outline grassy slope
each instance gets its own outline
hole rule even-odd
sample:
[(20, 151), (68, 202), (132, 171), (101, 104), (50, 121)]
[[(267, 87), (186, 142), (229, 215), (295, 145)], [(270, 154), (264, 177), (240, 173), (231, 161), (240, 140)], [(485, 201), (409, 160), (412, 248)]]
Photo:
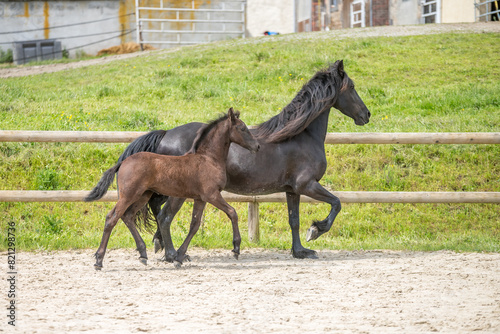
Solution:
[[(315, 72), (336, 59), (344, 59), (346, 70), (356, 83), (358, 92), (372, 112), (371, 124), (359, 128), (349, 119), (334, 110), (330, 115), (329, 132), (439, 132), (500, 131), (500, 69), (493, 65), (500, 61), (500, 48), (497, 34), (446, 34), (425, 36), (368, 38), (336, 41), (329, 33), (304, 35), (295, 40), (289, 36), (232, 41), (186, 48), (171, 53), (157, 52), (150, 55), (104, 65), (29, 77), (2, 79), (0, 83), (0, 128), (35, 130), (136, 130), (167, 129), (187, 122), (212, 119), (232, 105), (242, 111), (242, 118), (249, 124), (258, 124), (278, 113)], [(435, 191), (500, 191), (500, 146), (492, 145), (327, 145), (329, 167), (321, 183), (331, 189), (340, 190)], [(500, 225), (497, 205), (448, 204), (346, 204), (331, 231), (309, 246), (316, 248), (341, 248), (444, 249), (486, 251), (500, 251)], [(126, 144), (91, 144), (0, 143), (2, 189), (91, 189), (103, 171), (114, 164)], [(0, 203), (2, 231), (10, 220), (16, 222), (18, 247), (24, 249), (47, 249), (97, 247), (101, 234), (104, 217), (113, 204), (25, 203)], [(261, 209), (261, 247), (289, 248), (291, 243), (285, 204), (262, 204)], [(229, 219), (210, 207), (206, 213), (204, 226), (192, 244), (207, 247), (230, 247), (231, 233)], [(321, 219), (329, 213), (327, 205), (303, 205), (301, 209), (303, 233), (312, 219)], [(174, 226), (175, 243), (179, 245), (187, 230), (191, 206), (186, 204)], [(110, 247), (133, 247), (133, 239), (121, 223), (110, 240)], [(238, 203), (242, 232), (246, 235), (246, 206)], [(244, 239), (244, 247), (256, 246)]]

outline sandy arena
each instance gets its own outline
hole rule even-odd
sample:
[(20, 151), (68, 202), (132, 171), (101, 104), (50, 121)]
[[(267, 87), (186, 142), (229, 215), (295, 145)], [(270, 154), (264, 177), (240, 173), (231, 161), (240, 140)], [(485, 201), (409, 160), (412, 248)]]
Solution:
[[(17, 285), (17, 333), (73, 333), (77, 332), (120, 333), (140, 332), (217, 333), (305, 333), (331, 332), (340, 333), (419, 333), (432, 332), (457, 333), (500, 333), (500, 254), (456, 253), (451, 252), (339, 251), (320, 251), (318, 260), (294, 260), (289, 252), (257, 249), (243, 249), (240, 260), (234, 260), (229, 250), (207, 250), (192, 248), (188, 251), (193, 261), (176, 270), (172, 264), (158, 261), (159, 257), (149, 250), (150, 258), (148, 266), (140, 264), (136, 251), (119, 249), (107, 251), (102, 272), (93, 270), (93, 250), (82, 250), (35, 253), (17, 253), (18, 280)], [(11, 332), (4, 315), (0, 332)]]

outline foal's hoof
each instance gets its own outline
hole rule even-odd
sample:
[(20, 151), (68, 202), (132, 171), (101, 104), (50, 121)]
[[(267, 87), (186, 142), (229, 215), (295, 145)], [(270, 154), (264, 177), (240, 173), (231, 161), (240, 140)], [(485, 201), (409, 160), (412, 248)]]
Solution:
[(174, 260), (174, 263), (173, 261), (175, 269), (180, 269), (182, 265), (182, 263), (176, 260)]
[(310, 242), (309, 241), (317, 239), (320, 235), (318, 228), (314, 225), (312, 225), (307, 231), (306, 237), (306, 241)]
[(96, 271), (100, 271), (103, 267), (104, 266), (100, 265), (94, 264), (94, 268)]
[(143, 265), (147, 265), (147, 258), (144, 258), (140, 257), (139, 260)]

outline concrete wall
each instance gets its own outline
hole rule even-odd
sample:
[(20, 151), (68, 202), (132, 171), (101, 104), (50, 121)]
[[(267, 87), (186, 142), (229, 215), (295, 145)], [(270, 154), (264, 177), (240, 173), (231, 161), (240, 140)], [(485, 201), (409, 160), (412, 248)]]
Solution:
[(450, 23), (475, 22), (475, 12), (474, 0), (442, 0), (442, 6), (441, 11), (442, 15), (441, 20), (442, 23)]
[(396, 25), (413, 25), (420, 24), (421, 8), (420, 4), (420, 0), (392, 0), (390, 8), (391, 18), (391, 24)]
[[(13, 48), (10, 42), (49, 39), (59, 39), (62, 43), (62, 48), (70, 51), (70, 56), (74, 56), (78, 52), (84, 51), (89, 54), (95, 54), (101, 49), (126, 42), (135, 40), (135, 32), (121, 37), (109, 38), (120, 35), (128, 30), (135, 28), (135, 15), (125, 16), (126, 14), (135, 12), (135, 5), (133, 0), (83, 1), (67, 1), (34, 1), (24, 2), (18, 1), (0, 2), (0, 32), (17, 32), (13, 34), (0, 34), (0, 47), (5, 50)], [(84, 24), (72, 25), (76, 23), (101, 20), (108, 19), (103, 21)], [(77, 38), (69, 38), (67, 37), (82, 36)], [(58, 26), (66, 26), (59, 29)], [(107, 39), (106, 41), (95, 43)]]
[(282, 0), (278, 1), (260, 0), (247, 0), (247, 36), (249, 37), (262, 36), (265, 31), (279, 32), (280, 34), (291, 33), (295, 32), (295, 13), (294, 8), (295, 4), (295, 0)]

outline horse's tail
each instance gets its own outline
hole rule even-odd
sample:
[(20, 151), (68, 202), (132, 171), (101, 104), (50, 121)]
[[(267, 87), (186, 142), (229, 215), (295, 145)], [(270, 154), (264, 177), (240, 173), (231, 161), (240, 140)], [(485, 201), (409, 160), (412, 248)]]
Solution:
[(140, 230), (145, 231), (151, 233), (155, 232), (157, 225), (155, 218), (150, 206), (148, 205), (144, 205), (136, 214), (134, 222), (135, 224), (139, 229)]
[(109, 187), (113, 181), (116, 173), (121, 166), (122, 162), (118, 162), (117, 164), (106, 171), (103, 175), (98, 183), (84, 199), (85, 202), (95, 201), (100, 199), (106, 194)]
[(140, 152), (149, 152), (156, 153), (157, 148), (159, 144), (163, 138), (166, 132), (165, 130), (156, 130), (148, 133), (139, 137), (132, 142), (125, 150), (119, 158), (117, 162), (121, 162), (133, 154)]

